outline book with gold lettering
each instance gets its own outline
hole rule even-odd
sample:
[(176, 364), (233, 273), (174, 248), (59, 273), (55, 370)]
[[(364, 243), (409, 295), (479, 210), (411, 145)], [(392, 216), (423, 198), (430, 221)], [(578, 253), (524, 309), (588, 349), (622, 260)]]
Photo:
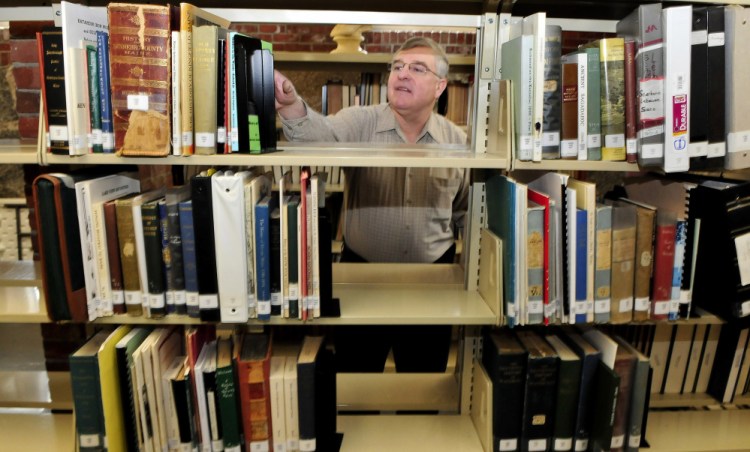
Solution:
[(167, 156), (170, 152), (171, 132), (170, 128), (171, 94), (170, 86), (171, 76), (171, 34), (170, 7), (166, 6), (113, 3), (108, 6), (110, 34), (110, 68), (115, 146), (115, 151), (121, 156)]

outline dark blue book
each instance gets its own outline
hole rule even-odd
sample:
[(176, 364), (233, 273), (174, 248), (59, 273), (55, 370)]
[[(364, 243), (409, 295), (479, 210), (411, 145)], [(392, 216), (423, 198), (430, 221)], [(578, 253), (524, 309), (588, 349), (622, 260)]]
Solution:
[(103, 152), (102, 140), (101, 117), (101, 108), (100, 103), (95, 100), (101, 98), (99, 81), (100, 77), (99, 72), (99, 59), (97, 47), (93, 45), (87, 45), (85, 49), (86, 51), (87, 74), (88, 78), (88, 93), (90, 101), (90, 143), (92, 151), (96, 153)]
[(587, 211), (582, 209), (576, 209), (576, 260), (575, 307), (575, 323), (586, 323), (587, 319), (587, 222)]
[(196, 257), (195, 237), (193, 225), (193, 217), (192, 200), (188, 200), (179, 203), (179, 213), (180, 229), (182, 240), (183, 267), (185, 283), (187, 314), (191, 317), (196, 318), (200, 317), (199, 308), (199, 299)]
[(169, 223), (167, 205), (165, 199), (161, 199), (158, 204), (161, 243), (162, 245), (162, 256), (163, 270), (165, 285), (165, 290), (166, 310), (167, 314), (175, 313), (176, 311), (174, 296), (174, 291), (169, 282), (173, 278), (172, 274), (173, 270), (169, 240)]
[(101, 118), (102, 142), (103, 153), (114, 152), (114, 133), (112, 113), (111, 93), (108, 34), (105, 32), (97, 31), (97, 47), (99, 70), (100, 112)]
[(270, 320), (271, 314), (271, 276), (270, 271), (271, 261), (270, 254), (271, 250), (270, 225), (270, 216), (273, 209), (271, 196), (266, 196), (257, 203), (255, 207), (255, 230), (256, 272), (256, 276), (258, 320)]

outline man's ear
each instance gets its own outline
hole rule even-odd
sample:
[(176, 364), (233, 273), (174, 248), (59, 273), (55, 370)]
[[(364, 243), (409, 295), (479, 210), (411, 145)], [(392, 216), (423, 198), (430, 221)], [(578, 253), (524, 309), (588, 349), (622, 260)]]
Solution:
[(447, 79), (443, 78), (441, 78), (438, 82), (437, 87), (436, 85), (435, 99), (438, 99), (446, 88), (447, 86)]

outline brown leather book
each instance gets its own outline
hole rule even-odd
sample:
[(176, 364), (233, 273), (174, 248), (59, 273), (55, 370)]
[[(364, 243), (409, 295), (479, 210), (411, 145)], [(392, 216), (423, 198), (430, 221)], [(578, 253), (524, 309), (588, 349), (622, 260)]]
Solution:
[(613, 206), (612, 221), (612, 248), (611, 271), (611, 323), (625, 323), (633, 320), (634, 261), (636, 254), (636, 212), (634, 206), (618, 202)]
[(141, 296), (141, 288), (138, 264), (138, 260), (133, 219), (132, 196), (115, 200), (119, 248), (120, 252), (120, 258), (126, 312), (130, 315), (137, 316), (143, 315), (143, 310)]
[(134, 156), (164, 156), (170, 153), (171, 131), (170, 127), (171, 41), (170, 8), (166, 6), (113, 3), (108, 6), (109, 26), (110, 70), (112, 92), (113, 116), (116, 152), (121, 155)]
[(577, 56), (571, 55), (565, 55), (562, 59), (562, 108), (560, 146), (561, 158), (566, 159), (577, 159), (578, 153), (578, 69)]
[(637, 163), (637, 91), (635, 53), (636, 55), (635, 41), (627, 38), (624, 42), (624, 87), (625, 91), (624, 95), (625, 103), (625, 128), (626, 150), (626, 161), (630, 163)]
[(637, 217), (635, 265), (634, 298), (633, 320), (646, 320), (650, 319), (651, 303), (651, 280), (654, 258), (654, 238), (656, 218), (656, 208), (650, 205), (621, 197), (622, 201), (635, 205)]
[(113, 312), (116, 314), (122, 314), (126, 312), (122, 274), (119, 243), (117, 227), (116, 209), (116, 205), (115, 201), (110, 201), (103, 203), (104, 211), (105, 227), (107, 242), (107, 249), (110, 274), (110, 279), (113, 296)]

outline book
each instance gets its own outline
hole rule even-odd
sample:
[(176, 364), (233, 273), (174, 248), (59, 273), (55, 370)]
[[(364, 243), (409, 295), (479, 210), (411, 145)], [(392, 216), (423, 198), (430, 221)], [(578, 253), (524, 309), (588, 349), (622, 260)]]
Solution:
[(611, 318), (613, 250), (613, 209), (611, 205), (597, 204), (595, 218), (595, 256), (594, 289), (594, 321), (598, 323), (603, 322), (609, 322)]
[(246, 322), (248, 318), (248, 308), (247, 257), (248, 253), (246, 223), (247, 219), (245, 194), (250, 175), (247, 171), (234, 172), (227, 171), (212, 176), (212, 195), (213, 221), (216, 252), (216, 256), (222, 256), (216, 262), (220, 316), (223, 322)]
[(571, 178), (568, 181), (568, 186), (576, 190), (576, 206), (585, 211), (585, 216), (586, 246), (580, 268), (585, 271), (586, 283), (585, 289), (586, 313), (586, 321), (590, 322), (594, 321), (594, 315), (595, 283), (594, 279), (595, 273), (596, 243), (596, 217), (597, 213), (596, 206), (596, 184)]
[(615, 406), (615, 410), (612, 428), (611, 451), (624, 451), (627, 445), (626, 441), (629, 428), (629, 419), (630, 409), (635, 373), (635, 369), (638, 360), (635, 354), (631, 352), (629, 348), (622, 347), (618, 343), (614, 369), (620, 380)]
[(651, 343), (649, 356), (651, 365), (653, 369), (652, 380), (650, 391), (653, 394), (663, 393), (662, 390), (667, 367), (673, 333), (674, 325), (666, 323), (657, 323)]
[(633, 320), (644, 320), (650, 318), (652, 310), (655, 306), (651, 306), (651, 279), (654, 263), (654, 240), (657, 216), (656, 208), (649, 204), (626, 198), (621, 198), (622, 202), (634, 205), (636, 209), (636, 220), (635, 267)]
[(563, 159), (576, 159), (587, 154), (586, 140), (587, 126), (586, 113), (588, 109), (581, 107), (585, 104), (587, 95), (586, 80), (588, 59), (586, 55), (579, 53), (566, 54), (561, 58), (562, 68), (562, 103), (560, 152)]
[[(575, 213), (576, 231), (574, 237), (575, 257), (575, 297), (570, 299), (574, 300), (571, 317), (574, 317), (573, 323), (588, 323), (588, 310), (587, 291), (589, 280), (587, 263), (588, 235), (587, 212), (583, 209), (578, 208)], [(593, 317), (593, 302), (592, 304), (592, 319)]]
[(271, 241), (270, 232), (271, 212), (275, 207), (276, 202), (274, 196), (266, 196), (255, 205), (255, 253), (256, 258), (257, 310), (258, 318), (262, 320), (269, 320), (272, 313), (271, 286)]
[(676, 220), (669, 212), (659, 211), (656, 217), (654, 244), (653, 267), (651, 299), (652, 305), (651, 318), (658, 319), (668, 319), (672, 297), (672, 284), (674, 272), (674, 268), (676, 233)]
[(109, 272), (110, 284), (112, 292), (113, 310), (113, 314), (121, 314), (126, 313), (125, 295), (124, 291), (120, 249), (118, 231), (118, 226), (116, 214), (116, 200), (103, 202), (103, 209), (107, 246), (107, 258), (109, 266)]
[(665, 172), (687, 171), (690, 165), (690, 161), (687, 150), (690, 136), (690, 124), (689, 115), (691, 99), (689, 95), (690, 83), (690, 61), (692, 6), (684, 6), (664, 8), (662, 12), (662, 21), (664, 44), (664, 53), (665, 147), (663, 168)]
[(557, 25), (546, 25), (545, 29), (544, 52), (544, 80), (543, 101), (544, 111), (542, 133), (542, 159), (560, 159), (560, 143), (562, 104), (562, 75), (561, 71), (562, 29)]
[(271, 425), (273, 430), (271, 434), (273, 451), (286, 451), (287, 446), (286, 427), (285, 394), (284, 378), (287, 356), (274, 351), (272, 358), (271, 356), (269, 375), (269, 391), (271, 403)]
[(217, 416), (220, 420), (220, 426), (222, 433), (223, 446), (225, 451), (241, 451), (242, 439), (242, 422), (239, 407), (241, 397), (239, 393), (237, 383), (239, 375), (235, 368), (238, 351), (233, 348), (233, 338), (229, 337), (217, 338), (217, 348), (215, 378), (216, 390), (216, 402), (218, 410)]
[(663, 32), (661, 21), (662, 7), (660, 3), (638, 5), (629, 15), (617, 22), (617, 35), (629, 37), (635, 40), (637, 49), (635, 58), (638, 96), (637, 120), (638, 144), (638, 164), (643, 167), (662, 164), (665, 144), (664, 133), (665, 126)]
[[(739, 373), (748, 343), (748, 328), (741, 328), (735, 325), (726, 325), (722, 326), (712, 370), (706, 392), (722, 403), (731, 403), (734, 399)], [(740, 383), (744, 386), (744, 382)]]
[(162, 243), (162, 232), (159, 218), (158, 205), (163, 198), (159, 198), (146, 202), (141, 207), (141, 215), (144, 249), (144, 261), (146, 265), (146, 278), (144, 282), (148, 295), (148, 301), (147, 318), (159, 318), (165, 316), (167, 312), (166, 301), (166, 287)]
[[(140, 298), (144, 315), (147, 317), (151, 316), (150, 310), (151, 306), (149, 297), (148, 276), (148, 266), (146, 262), (146, 250), (144, 230), (142, 206), (157, 199), (162, 198), (166, 192), (166, 188), (161, 188), (142, 193), (132, 198), (131, 202), (134, 233), (134, 237), (135, 241), (138, 273), (140, 284)], [(155, 297), (155, 304), (159, 301), (158, 297)]]
[(545, 73), (544, 69), (545, 61), (546, 23), (546, 12), (538, 12), (522, 18), (522, 36), (531, 36), (533, 40), (532, 47), (532, 71), (531, 78), (532, 100), (532, 161), (542, 161), (542, 139), (544, 131), (543, 127), (544, 123), (544, 101)]
[(558, 357), (554, 349), (540, 336), (530, 330), (523, 330), (516, 333), (521, 344), (528, 353), (528, 359), (526, 367), (526, 377), (524, 393), (524, 404), (522, 417), (521, 440), (521, 450), (547, 450), (551, 444), (554, 433), (554, 422), (558, 372)]
[(171, 100), (171, 19), (169, 6), (110, 3), (107, 8), (111, 30), (109, 39), (112, 94), (113, 122), (116, 153), (128, 156), (165, 156), (171, 153), (171, 136), (170, 122)]
[(178, 207), (179, 211), (180, 230), (183, 258), (184, 283), (186, 311), (187, 315), (193, 318), (200, 318), (199, 303), (199, 294), (197, 268), (196, 248), (193, 218), (192, 200), (186, 200), (179, 203)]
[(89, 136), (92, 152), (99, 153), (103, 152), (102, 141), (101, 106), (98, 100), (101, 97), (99, 83), (99, 65), (97, 51), (97, 45), (86, 45), (85, 50), (86, 56), (88, 84), (88, 97), (90, 104), (89, 112), (90, 116), (90, 132)]
[(186, 3), (180, 3), (180, 72), (181, 76), (180, 85), (181, 132), (182, 154), (189, 155), (194, 153), (194, 124), (193, 69), (193, 28), (203, 25), (215, 25), (224, 29), (229, 27), (230, 21), (215, 15), (199, 7)]
[[(507, 69), (503, 73), (503, 78), (512, 82), (511, 86), (513, 93), (513, 106), (516, 140), (515, 144), (516, 156), (519, 160), (528, 161), (533, 160), (533, 120), (532, 116), (533, 106), (533, 88), (531, 76), (533, 72), (533, 36), (523, 35), (502, 43), (502, 67)], [(563, 103), (565, 94), (563, 90)]]
[(521, 345), (511, 331), (505, 329), (490, 331), (485, 337), (485, 348), (482, 359), (485, 368), (493, 384), (492, 411), (493, 450), (518, 450), (520, 446), (523, 414), (525, 377), (528, 358), (528, 353)]
[(175, 314), (188, 314), (185, 271), (185, 263), (183, 247), (183, 234), (181, 229), (180, 204), (187, 201), (190, 195), (190, 185), (182, 185), (168, 189), (165, 195), (165, 206), (167, 213), (166, 231), (164, 235), (167, 241), (167, 248), (164, 255), (168, 255), (171, 265), (171, 272), (167, 272), (167, 287), (168, 295), (174, 298)]
[(688, 147), (688, 153), (691, 159), (691, 166), (697, 162), (698, 158), (707, 156), (708, 150), (708, 82), (707, 45), (708, 41), (707, 24), (708, 17), (706, 8), (693, 8), (692, 15), (691, 51), (690, 58), (691, 63), (690, 72), (690, 85), (689, 89), (690, 97), (690, 141)]
[[(708, 76), (707, 80), (708, 100), (708, 159), (713, 161), (708, 165), (715, 166), (723, 166), (727, 150), (725, 109), (726, 101), (726, 60), (727, 62), (725, 43), (727, 39), (725, 32), (725, 13), (722, 7), (716, 5), (707, 7), (707, 64)], [(691, 119), (692, 124), (696, 122)]]
[(69, 149), (67, 112), (64, 70), (64, 54), (61, 27), (44, 29), (38, 36), (40, 51), (40, 67), (42, 74), (42, 82), (41, 87), (43, 99), (49, 153), (60, 155), (68, 155)]
[(143, 327), (134, 327), (114, 345), (119, 375), (119, 391), (123, 406), (123, 425), (122, 430), (126, 443), (127, 450), (138, 450), (138, 444), (143, 443), (139, 420), (136, 412), (138, 408), (137, 397), (133, 390), (133, 385), (136, 378), (133, 359), (133, 353), (150, 333), (150, 329)]
[(671, 349), (669, 356), (669, 364), (665, 371), (663, 389), (664, 394), (677, 394), (681, 392), (685, 378), (687, 366), (690, 356), (690, 351), (695, 329), (695, 325), (685, 324), (677, 324), (674, 329), (674, 334), (672, 338)]
[(80, 450), (85, 451), (104, 450), (106, 434), (104, 423), (99, 364), (97, 353), (111, 332), (102, 330), (95, 334), (89, 339), (69, 357), (73, 403), (76, 415), (75, 423), (77, 438)]
[(99, 78), (98, 83), (101, 96), (97, 96), (100, 100), (101, 124), (101, 140), (103, 152), (108, 153), (114, 152), (114, 142), (113, 115), (111, 93), (110, 54), (109, 43), (109, 35), (102, 31), (97, 31), (97, 54), (98, 72)]
[(200, 77), (193, 77), (194, 126), (195, 154), (205, 155), (216, 154), (217, 109), (218, 57), (218, 50), (220, 35), (225, 35), (227, 30), (220, 31), (220, 27), (212, 24), (193, 26), (192, 37), (193, 49), (193, 70), (195, 74), (201, 73)]
[(496, 193), (498, 197), (490, 196), (487, 200), (487, 208), (488, 228), (503, 241), (503, 259), (502, 263), (503, 275), (503, 288), (504, 312), (507, 324), (511, 327), (518, 322), (517, 313), (520, 298), (516, 286), (519, 278), (517, 275), (521, 270), (518, 260), (518, 250), (514, 244), (517, 243), (516, 232), (516, 221), (512, 210), (505, 206), (515, 205), (515, 185), (512, 179), (502, 176), (495, 176), (487, 180), (487, 193)]
[(595, 161), (602, 160), (602, 122), (600, 88), (601, 83), (600, 66), (600, 51), (596, 48), (580, 48), (579, 53), (585, 53), (587, 58), (586, 71), (586, 116), (586, 155), (579, 154), (579, 160), (591, 160)]
[(545, 275), (544, 269), (545, 253), (544, 215), (545, 215), (544, 207), (530, 200), (526, 213), (527, 217), (527, 236), (526, 240), (527, 248), (527, 254), (526, 265), (528, 289), (527, 307), (528, 311), (528, 324), (537, 324), (544, 323), (544, 297)]
[(333, 356), (324, 346), (324, 338), (320, 336), (304, 336), (297, 362), (297, 369), (299, 416), (299, 450), (303, 452), (317, 450), (330, 450), (336, 440), (335, 429), (336, 431), (335, 388), (336, 384), (333, 366)]
[(118, 239), (122, 271), (123, 285), (126, 312), (130, 315), (139, 316), (143, 314), (143, 309), (141, 297), (141, 290), (136, 241), (135, 236), (135, 229), (133, 221), (133, 201), (135, 196), (127, 196), (115, 200), (115, 205), (117, 221)]
[(247, 277), (248, 289), (248, 317), (257, 319), (258, 313), (257, 273), (255, 229), (255, 206), (260, 200), (271, 192), (271, 178), (269, 174), (262, 174), (254, 177), (250, 180), (249, 184), (245, 185), (245, 196), (246, 230), (247, 234), (246, 241), (248, 250), (247, 255), (247, 268), (248, 272)]
[(608, 336), (595, 328), (590, 327), (583, 329), (582, 336), (601, 352), (601, 359), (598, 364), (598, 368), (595, 375), (594, 390), (593, 420), (589, 446), (591, 450), (599, 451), (610, 450), (614, 437), (614, 426), (616, 415), (616, 408), (621, 385), (621, 378), (615, 368), (618, 348), (616, 342)]
[(636, 42), (631, 38), (624, 39), (624, 58), (625, 78), (624, 82), (625, 96), (625, 129), (626, 151), (626, 161), (630, 163), (637, 163), (637, 96), (636, 55)]
[(553, 286), (554, 280), (553, 272), (550, 268), (554, 261), (555, 244), (553, 243), (554, 237), (554, 232), (552, 223), (554, 216), (553, 210), (554, 201), (548, 196), (530, 188), (527, 190), (529, 203), (535, 203), (543, 207), (542, 222), (542, 251), (543, 255), (542, 262), (542, 299), (544, 306), (544, 323), (548, 324), (556, 318), (555, 314), (557, 302), (553, 295), (555, 294)]
[[(268, 333), (248, 334), (242, 336), (240, 352), (237, 357), (237, 374), (239, 382), (239, 395), (242, 417), (242, 425), (246, 450), (271, 450), (271, 439), (276, 440), (274, 435), (276, 428), (272, 421), (271, 374), (271, 365), (272, 339)], [(282, 380), (282, 386), (281, 399), (284, 397)]]
[(124, 434), (123, 401), (120, 396), (119, 388), (122, 383), (118, 369), (116, 351), (116, 344), (129, 332), (131, 327), (127, 325), (120, 325), (106, 338), (97, 351), (97, 356), (99, 371), (103, 420), (107, 449), (114, 451), (119, 450), (124, 452), (126, 441)]
[(624, 348), (631, 354), (636, 357), (636, 362), (633, 374), (631, 390), (631, 396), (629, 402), (630, 408), (627, 423), (626, 439), (624, 444), (624, 449), (631, 452), (637, 451), (641, 447), (643, 428), (648, 412), (649, 390), (648, 386), (651, 370), (648, 356), (638, 350), (629, 343), (619, 336), (613, 336), (618, 343), (618, 347)]
[(561, 338), (553, 334), (546, 334), (545, 339), (553, 348), (559, 359), (558, 378), (556, 388), (555, 410), (552, 443), (550, 449), (557, 451), (573, 451), (576, 423), (576, 416), (571, 416), (572, 408), (578, 405), (581, 382), (582, 361), (581, 357), (565, 344)]
[(193, 230), (195, 238), (196, 260), (196, 268), (199, 297), (199, 314), (202, 321), (220, 321), (220, 314), (218, 296), (218, 286), (216, 268), (215, 234), (213, 225), (212, 188), (211, 178), (214, 173), (211, 171), (199, 173), (190, 179), (193, 212)]

